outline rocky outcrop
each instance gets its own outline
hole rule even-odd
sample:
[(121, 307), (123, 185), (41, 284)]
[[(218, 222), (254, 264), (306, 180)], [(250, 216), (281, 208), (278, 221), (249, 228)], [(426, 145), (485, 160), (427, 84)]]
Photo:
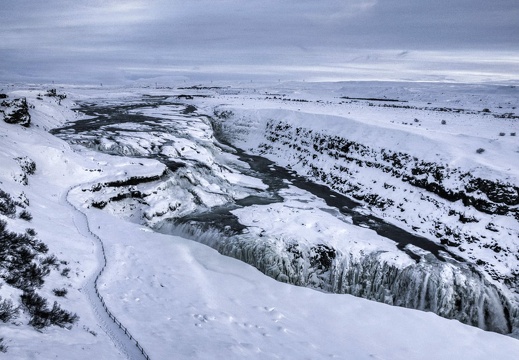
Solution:
[(3, 113), (3, 119), (6, 123), (13, 124), (19, 124), (25, 127), (29, 127), (31, 122), (31, 117), (29, 111), (29, 107), (27, 103), (26, 98), (20, 98), (10, 101), (5, 100), (1, 103), (1, 107), (0, 111)]

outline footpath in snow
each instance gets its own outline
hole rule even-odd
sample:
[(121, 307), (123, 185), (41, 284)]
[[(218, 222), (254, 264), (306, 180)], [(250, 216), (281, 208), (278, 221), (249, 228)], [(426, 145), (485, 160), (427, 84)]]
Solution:
[(75, 213), (73, 218), (75, 227), (79, 233), (87, 238), (90, 237), (93, 241), (95, 248), (95, 254), (98, 260), (98, 269), (89, 277), (81, 290), (87, 297), (94, 312), (96, 314), (99, 325), (110, 338), (116, 348), (124, 354), (128, 360), (141, 359), (150, 360), (149, 356), (144, 349), (121, 322), (112, 314), (106, 305), (103, 298), (98, 289), (98, 282), (106, 267), (107, 263), (103, 242), (96, 234), (91, 231), (86, 215), (79, 210), (70, 203), (67, 198), (69, 191), (68, 190), (63, 200), (71, 207)]

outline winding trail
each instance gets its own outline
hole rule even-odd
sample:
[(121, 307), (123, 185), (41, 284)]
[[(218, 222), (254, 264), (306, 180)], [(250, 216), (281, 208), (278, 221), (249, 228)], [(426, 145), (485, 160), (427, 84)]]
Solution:
[(80, 289), (87, 297), (97, 318), (99, 325), (112, 341), (115, 347), (129, 360), (141, 360), (139, 359), (151, 360), (146, 352), (136, 339), (131, 334), (127, 328), (111, 313), (98, 290), (98, 280), (105, 269), (107, 265), (107, 261), (103, 242), (100, 237), (91, 231), (86, 214), (76, 207), (68, 200), (68, 196), (71, 190), (78, 186), (74, 186), (61, 195), (61, 201), (69, 205), (73, 210), (73, 218), (74, 224), (78, 232), (83, 236), (91, 238), (95, 249), (95, 255), (98, 260), (98, 268), (87, 280), (84, 286)]

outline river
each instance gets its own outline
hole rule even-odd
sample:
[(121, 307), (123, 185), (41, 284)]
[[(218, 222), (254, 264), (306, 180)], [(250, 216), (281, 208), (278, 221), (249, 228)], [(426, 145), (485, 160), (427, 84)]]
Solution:
[[(262, 157), (233, 148), (220, 139), (222, 146), (207, 140), (214, 137), (209, 116), (198, 112), (195, 106), (167, 96), (152, 96), (136, 100), (105, 103), (81, 103), (78, 110), (89, 117), (52, 131), (57, 136), (75, 145), (80, 145), (115, 155), (151, 158), (162, 162), (171, 170), (167, 176), (174, 178), (187, 167), (204, 169), (206, 174), (211, 172), (211, 167), (192, 158), (163, 150), (177, 140), (188, 141), (193, 150), (218, 147), (231, 153), (250, 167), (238, 166), (232, 162), (216, 165), (231, 167), (246, 175), (261, 179), (268, 188), (243, 197), (230, 198), (226, 203), (201, 209), (197, 209), (186, 215), (167, 219), (168, 226), (162, 227), (161, 231), (189, 236), (193, 239), (215, 247), (221, 253), (241, 259), (279, 280), (332, 292), (347, 293), (396, 305), (431, 311), (448, 318), (454, 318), (485, 329), (506, 333), (511, 331), (514, 311), (505, 296), (476, 270), (442, 246), (424, 237), (416, 235), (369, 213), (360, 203), (323, 185), (315, 183)], [(329, 213), (340, 213), (355, 226), (374, 230), (377, 234), (395, 243), (399, 250), (409, 255), (415, 262), (414, 266), (403, 268), (383, 261), (379, 253), (368, 254), (362, 259), (353, 261), (351, 255), (343, 254), (341, 259), (330, 246), (318, 244), (303, 255), (298, 249), (285, 248), (292, 260), (283, 259), (284, 254), (275, 253), (269, 245), (246, 235), (247, 229), (231, 211), (255, 206), (284, 202), (283, 190), (293, 186), (308, 192), (321, 199), (333, 210)], [(296, 259), (300, 256), (310, 263), (300, 275)], [(411, 250), (409, 244), (422, 250), (420, 254)], [(445, 294), (446, 286), (454, 291)], [(218, 244), (202, 240), (210, 238)], [(444, 277), (447, 268), (450, 277)], [(425, 258), (422, 253), (433, 254)]]

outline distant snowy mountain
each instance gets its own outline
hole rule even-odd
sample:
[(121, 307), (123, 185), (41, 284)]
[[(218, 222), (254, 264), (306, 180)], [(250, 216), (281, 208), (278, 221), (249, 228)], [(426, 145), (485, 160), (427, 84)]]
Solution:
[[(518, 214), (517, 123), (517, 88), (511, 87), (433, 84), (373, 83), (307, 84), (294, 83), (271, 86), (194, 86), (164, 89), (126, 88), (9, 88), (2, 110), (6, 121), (0, 121), (0, 216), (3, 247), (10, 233), (24, 235), (42, 254), (34, 252), (34, 264), (41, 266), (55, 258), (37, 291), (50, 304), (55, 300), (68, 313), (78, 315), (63, 327), (47, 324), (35, 332), (30, 307), (24, 306), (27, 291), (13, 284), (3, 267), (0, 296), (21, 309), (18, 318), (7, 319), (0, 327), (0, 334), (9, 358), (107, 358), (190, 359), (286, 358), (403, 359), (413, 358), (514, 359), (519, 349), (517, 339), (495, 333), (517, 334)], [(493, 331), (489, 332), (439, 317), (430, 312)]]

